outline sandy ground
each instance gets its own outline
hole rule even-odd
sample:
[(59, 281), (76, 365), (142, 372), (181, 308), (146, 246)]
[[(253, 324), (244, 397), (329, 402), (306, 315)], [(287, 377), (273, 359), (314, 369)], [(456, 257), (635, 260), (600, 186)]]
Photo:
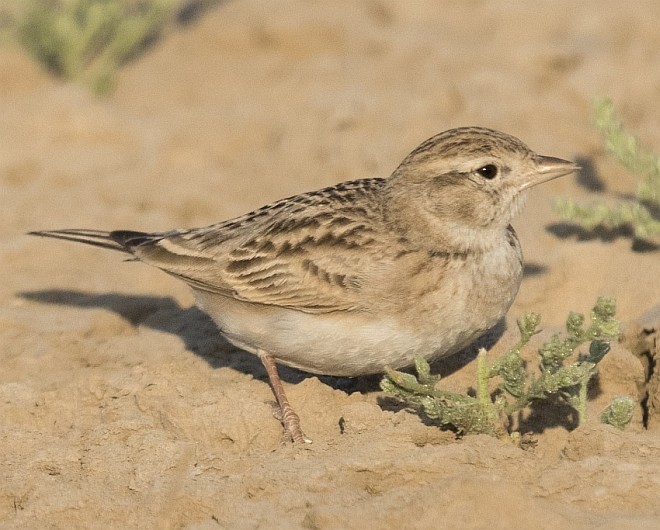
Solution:
[[(635, 251), (626, 237), (590, 237), (559, 223), (550, 206), (553, 196), (593, 197), (594, 192), (580, 183), (600, 181), (609, 197), (630, 193), (636, 181), (606, 156), (590, 123), (590, 98), (610, 94), (627, 123), (648, 145), (660, 146), (657, 105), (660, 94), (660, 3), (642, 0), (631, 7), (620, 2), (520, 1), (278, 1), (236, 0), (223, 3), (196, 22), (174, 30), (121, 72), (116, 93), (100, 101), (83, 88), (54, 80), (17, 49), (0, 49), (0, 260), (3, 280), (0, 284), (0, 519), (2, 528), (60, 528), (659, 528), (660, 516), (660, 375), (654, 371), (660, 325), (660, 250)], [(278, 198), (352, 178), (388, 175), (410, 149), (436, 132), (458, 125), (486, 125), (514, 134), (543, 154), (580, 160), (586, 169), (579, 178), (564, 178), (534, 190), (516, 224), (526, 257), (527, 275), (494, 355), (516, 340), (514, 319), (530, 309), (541, 313), (548, 331), (560, 327), (569, 310), (587, 312), (599, 294), (616, 296), (627, 339), (603, 361), (587, 426), (571, 431), (548, 415), (534, 423), (536, 446), (527, 450), (481, 435), (459, 439), (384, 401), (375, 379), (323, 380), (285, 369), (286, 389), (314, 443), (308, 447), (280, 446), (280, 425), (273, 415), (271, 393), (258, 360), (227, 345), (193, 303), (186, 286), (158, 271), (101, 250), (27, 237), (28, 230), (76, 227), (157, 230), (206, 224), (237, 215)], [(631, 394), (646, 404), (648, 429), (643, 426), (642, 405), (625, 433), (597, 423), (598, 412), (617, 394)], [(473, 382), (474, 368), (467, 355), (434, 368), (447, 375), (446, 384), (464, 390)]]

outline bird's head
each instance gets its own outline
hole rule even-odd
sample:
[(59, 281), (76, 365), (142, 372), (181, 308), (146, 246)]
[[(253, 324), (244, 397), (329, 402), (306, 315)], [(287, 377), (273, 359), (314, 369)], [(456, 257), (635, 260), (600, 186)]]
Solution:
[(492, 233), (504, 231), (521, 207), (525, 190), (535, 185), (573, 172), (578, 168), (575, 163), (557, 158), (538, 155), (517, 138), (491, 129), (475, 127), (464, 127), (443, 132), (424, 142), (408, 155), (390, 177), (388, 185), (391, 202), (390, 213), (400, 219), (408, 217), (409, 228), (414, 230), (414, 223), (430, 224), (431, 231), (446, 239), (448, 244), (465, 247), (486, 246), (493, 238)]

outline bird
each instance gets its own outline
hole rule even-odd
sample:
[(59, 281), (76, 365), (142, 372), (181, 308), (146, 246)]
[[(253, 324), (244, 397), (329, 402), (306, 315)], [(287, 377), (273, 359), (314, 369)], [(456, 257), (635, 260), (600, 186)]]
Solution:
[(418, 354), (430, 362), (459, 352), (493, 327), (506, 315), (519, 289), (523, 273), (522, 249), (510, 221), (520, 211), (528, 188), (580, 169), (574, 162), (537, 154), (515, 136), (483, 127), (462, 127), (445, 131), (426, 140), (408, 154), (389, 177), (359, 179), (281, 199), (242, 216), (200, 228), (190, 228), (151, 233), (128, 230), (107, 231), (83, 229), (35, 231), (28, 234), (84, 243), (128, 254), (187, 283), (194, 292), (197, 305), (213, 319), (222, 335), (235, 346), (258, 356), (265, 369), (279, 408), (285, 435), (296, 444), (309, 442), (285, 393), (276, 365), (283, 364), (314, 374), (353, 377), (411, 366)]

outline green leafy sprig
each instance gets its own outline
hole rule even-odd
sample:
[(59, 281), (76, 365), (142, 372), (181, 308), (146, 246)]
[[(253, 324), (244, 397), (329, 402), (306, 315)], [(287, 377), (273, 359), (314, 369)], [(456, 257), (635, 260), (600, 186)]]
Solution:
[[(528, 406), (532, 401), (558, 398), (577, 411), (579, 425), (586, 419), (587, 385), (597, 370), (597, 366), (609, 349), (609, 343), (619, 336), (619, 323), (615, 317), (615, 300), (600, 296), (591, 312), (589, 326), (585, 328), (585, 317), (577, 313), (570, 313), (566, 323), (566, 336), (553, 335), (538, 351), (539, 362), (537, 374), (529, 371), (520, 353), (534, 335), (539, 332), (540, 316), (535, 313), (526, 314), (517, 321), (521, 338), (514, 346), (492, 363), (488, 362), (486, 350), (481, 349), (477, 358), (476, 392), (474, 396), (441, 390), (437, 388), (440, 377), (431, 375), (429, 365), (421, 356), (416, 359), (417, 376), (390, 369), (381, 383), (382, 389), (443, 425), (451, 426), (461, 433), (483, 433), (502, 437), (508, 435), (511, 416)], [(489, 389), (489, 380), (499, 378), (498, 390), (493, 394)], [(576, 350), (588, 341), (589, 345), (587, 353), (581, 353)], [(570, 357), (573, 363), (566, 364)]]
[(607, 229), (629, 228), (639, 239), (649, 239), (660, 236), (660, 157), (655, 153), (644, 148), (636, 137), (626, 132), (621, 121), (617, 118), (611, 100), (604, 98), (597, 98), (593, 105), (595, 126), (602, 135), (605, 147), (615, 158), (622, 165), (632, 173), (641, 177), (636, 192), (635, 199), (620, 201), (610, 204), (596, 201), (585, 204), (581, 204), (570, 198), (559, 198), (555, 200), (554, 208), (564, 220), (574, 221), (587, 230), (591, 231), (599, 227)]

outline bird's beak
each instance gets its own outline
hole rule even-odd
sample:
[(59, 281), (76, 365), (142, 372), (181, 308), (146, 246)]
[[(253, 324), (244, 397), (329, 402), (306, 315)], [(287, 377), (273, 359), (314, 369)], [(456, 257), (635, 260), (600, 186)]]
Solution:
[(542, 156), (538, 156), (535, 161), (536, 162), (534, 170), (527, 178), (520, 191), (536, 185), (575, 172), (581, 168), (573, 162), (554, 157)]

